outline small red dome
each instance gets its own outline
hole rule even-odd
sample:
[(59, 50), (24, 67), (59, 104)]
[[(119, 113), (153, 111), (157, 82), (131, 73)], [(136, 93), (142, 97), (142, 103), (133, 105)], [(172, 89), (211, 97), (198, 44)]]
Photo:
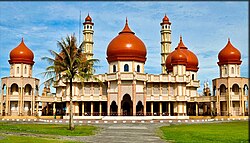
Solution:
[(218, 56), (219, 62), (217, 63), (218, 65), (229, 64), (236, 64), (240, 65), (242, 61), (241, 60), (241, 55), (240, 51), (231, 44), (230, 39), (228, 39), (228, 42), (226, 46), (220, 51)]
[[(198, 69), (198, 59), (194, 53), (189, 50), (188, 49), (184, 44), (182, 41), (182, 37), (180, 37), (180, 41), (178, 45), (175, 49), (178, 49), (179, 47), (180, 51), (181, 51), (186, 55), (187, 59), (186, 70), (189, 71), (198, 71), (199, 67)], [(168, 71), (172, 71), (173, 70), (172, 63), (171, 64), (172, 60), (171, 60), (173, 55), (172, 54), (173, 52), (169, 54), (166, 60), (166, 67)]]
[(171, 61), (172, 65), (186, 65), (187, 63), (187, 56), (181, 51), (179, 47), (178, 46), (176, 50), (172, 52)]
[(146, 56), (147, 52), (146, 47), (142, 41), (136, 36), (134, 32), (132, 32), (128, 25), (127, 19), (126, 18), (126, 23), (124, 28), (119, 34), (119, 35), (114, 38), (109, 44), (107, 50), (107, 59), (109, 63), (111, 62), (120, 60), (121, 61), (137, 61), (145, 63), (146, 59)]
[(26, 46), (23, 39), (22, 39), (21, 43), (15, 48), (10, 52), (10, 58), (9, 63), (11, 64), (16, 63), (20, 63), (29, 64), (33, 65), (34, 63), (33, 58), (34, 60), (34, 55), (32, 51)]
[(170, 24), (171, 26), (171, 22), (170, 22), (168, 17), (167, 17), (165, 13), (164, 19), (163, 17), (161, 25), (166, 24)]
[(94, 25), (94, 23), (92, 23), (92, 19), (89, 15), (89, 13), (85, 19), (85, 22), (82, 24), (86, 25), (84, 24), (89, 24)]

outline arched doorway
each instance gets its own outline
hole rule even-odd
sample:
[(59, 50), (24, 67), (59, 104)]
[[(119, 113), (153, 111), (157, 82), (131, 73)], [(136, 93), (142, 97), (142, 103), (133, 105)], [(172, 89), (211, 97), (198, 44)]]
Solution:
[(110, 106), (110, 115), (113, 116), (117, 116), (117, 111), (118, 107), (115, 101), (112, 101), (111, 105)]
[(127, 94), (123, 96), (123, 99), (121, 103), (122, 107), (122, 113), (124, 116), (128, 116), (133, 115), (133, 101), (132, 103), (131, 98), (129, 94)]
[(137, 105), (136, 106), (136, 115), (139, 116), (143, 116), (143, 106), (141, 101), (138, 101)]

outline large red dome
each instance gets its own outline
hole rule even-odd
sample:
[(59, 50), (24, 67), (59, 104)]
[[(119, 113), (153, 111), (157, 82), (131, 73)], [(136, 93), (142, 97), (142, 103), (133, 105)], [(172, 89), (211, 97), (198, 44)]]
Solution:
[(218, 65), (229, 64), (241, 64), (242, 60), (241, 62), (241, 55), (240, 51), (231, 44), (230, 39), (229, 39), (227, 44), (219, 53), (218, 58), (219, 60)]
[[(194, 53), (189, 50), (188, 49), (184, 44), (182, 41), (182, 37), (180, 37), (180, 41), (178, 45), (175, 49), (176, 49), (180, 48), (180, 52), (181, 51), (186, 55), (187, 59), (186, 70), (189, 71), (198, 71), (199, 67), (198, 69), (198, 59)], [(171, 60), (173, 55), (172, 53), (174, 52), (171, 53), (169, 54), (166, 60), (166, 65), (167, 71), (173, 71), (172, 62), (171, 64), (172, 60)]]
[(11, 64), (16, 63), (20, 63), (29, 64), (33, 65), (34, 63), (33, 58), (34, 60), (34, 55), (32, 51), (26, 46), (23, 39), (22, 39), (21, 43), (15, 48), (10, 52), (10, 58), (9, 63)]
[(186, 65), (187, 63), (187, 58), (186, 54), (185, 54), (181, 51), (179, 47), (176, 48), (178, 49), (174, 49), (176, 50), (172, 52), (171, 61), (172, 65)]
[(146, 59), (147, 52), (146, 47), (142, 41), (136, 36), (135, 37), (135, 33), (130, 30), (127, 20), (124, 28), (119, 34), (119, 35), (114, 38), (109, 44), (107, 50), (107, 59), (109, 63), (115, 61), (136, 61), (145, 63)]

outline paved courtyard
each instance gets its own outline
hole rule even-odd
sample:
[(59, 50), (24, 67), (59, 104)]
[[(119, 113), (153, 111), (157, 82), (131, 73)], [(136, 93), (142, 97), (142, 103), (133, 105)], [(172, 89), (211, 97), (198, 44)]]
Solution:
[(85, 137), (81, 138), (85, 141), (83, 142), (108, 143), (106, 142), (113, 143), (126, 143), (130, 142), (137, 143), (146, 143), (144, 142), (151, 143), (164, 143), (164, 142), (161, 138), (156, 135), (156, 131), (159, 126), (165, 125), (167, 124), (159, 124), (157, 123), (153, 124), (147, 123), (143, 124), (139, 123), (129, 124), (123, 124), (119, 123), (117, 124), (101, 124), (95, 125), (101, 128), (100, 132), (93, 136)]

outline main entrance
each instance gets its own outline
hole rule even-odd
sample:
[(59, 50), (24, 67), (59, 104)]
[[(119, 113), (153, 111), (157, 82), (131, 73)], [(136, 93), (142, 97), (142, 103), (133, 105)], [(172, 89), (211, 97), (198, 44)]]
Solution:
[(132, 116), (133, 114), (133, 103), (129, 94), (125, 94), (123, 97), (123, 100), (121, 101), (122, 113), (123, 116)]

